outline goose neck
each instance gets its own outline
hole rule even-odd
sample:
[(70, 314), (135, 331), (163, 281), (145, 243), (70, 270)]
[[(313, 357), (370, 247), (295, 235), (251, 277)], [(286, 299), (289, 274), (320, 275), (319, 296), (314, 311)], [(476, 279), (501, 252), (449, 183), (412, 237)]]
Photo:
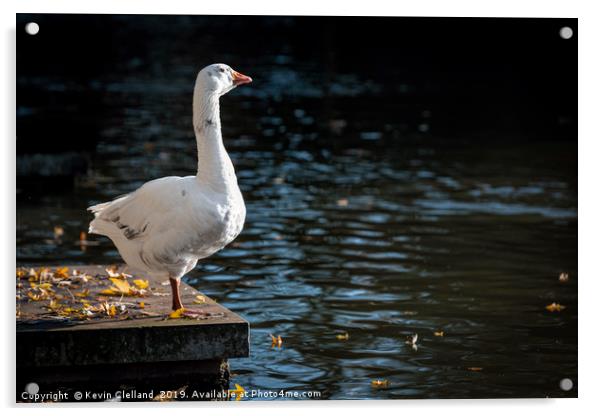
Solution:
[(193, 101), (193, 124), (197, 141), (198, 159), (198, 166), (197, 177), (201, 182), (206, 183), (217, 189), (221, 190), (237, 183), (233, 166), (224, 146), (222, 138), (219, 104), (219, 97), (215, 94), (201, 94), (196, 90)]

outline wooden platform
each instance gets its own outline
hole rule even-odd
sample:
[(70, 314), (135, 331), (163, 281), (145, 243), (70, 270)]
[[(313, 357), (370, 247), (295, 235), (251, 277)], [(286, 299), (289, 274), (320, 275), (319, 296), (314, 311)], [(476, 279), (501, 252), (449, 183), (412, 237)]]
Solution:
[[(90, 379), (95, 376), (89, 370), (101, 366), (112, 377), (119, 377), (119, 368), (130, 367), (137, 378), (164, 374), (169, 369), (178, 374), (189, 372), (215, 372), (229, 358), (249, 356), (249, 323), (242, 318), (186, 284), (182, 283), (182, 300), (185, 306), (201, 309), (208, 313), (203, 319), (169, 318), (171, 310), (171, 294), (168, 282), (162, 282), (123, 267), (112, 270), (113, 282), (109, 277), (106, 266), (68, 266), (68, 271), (51, 268), (40, 275), (38, 267), (30, 273), (25, 267), (17, 278), (17, 374), (57, 377), (55, 370), (80, 369), (62, 377), (76, 381), (78, 372)], [(114, 283), (132, 286), (132, 293), (105, 294), (116, 288)], [(140, 287), (133, 283), (137, 279)]]

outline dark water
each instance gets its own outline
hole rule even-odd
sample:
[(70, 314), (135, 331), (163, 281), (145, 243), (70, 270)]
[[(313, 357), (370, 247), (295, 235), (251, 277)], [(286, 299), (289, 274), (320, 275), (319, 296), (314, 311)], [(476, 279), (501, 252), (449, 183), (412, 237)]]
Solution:
[[(352, 75), (340, 79), (325, 92), (322, 72), (310, 66), (290, 69), (293, 58), (283, 52), (241, 71), (253, 76), (256, 82), (222, 98), (222, 120), (226, 146), (234, 162), (248, 209), (246, 227), (234, 244), (202, 262), (185, 280), (251, 322), (251, 357), (231, 360), (233, 381), (246, 389), (319, 391), (323, 399), (510, 397), (575, 397), (576, 389), (563, 393), (558, 382), (567, 377), (577, 383), (577, 209), (576, 146), (571, 142), (540, 140), (527, 142), (510, 137), (500, 140), (466, 140), (433, 133), (439, 115), (426, 105), (408, 109), (378, 106), (378, 82)], [(20, 188), (17, 206), (17, 263), (113, 263), (121, 260), (108, 238), (90, 237), (101, 243), (82, 252), (76, 242), (90, 219), (84, 208), (135, 189), (147, 180), (163, 176), (194, 174), (197, 154), (191, 126), (191, 94), (195, 68), (183, 65), (166, 73), (156, 69), (144, 76), (145, 57), (134, 57), (86, 85), (97, 94), (104, 110), (89, 174), (79, 178), (73, 191), (34, 192)], [(66, 85), (50, 78), (26, 81), (27, 86), (47, 83), (59, 89)], [(53, 243), (53, 226), (64, 226), (63, 244)], [(283, 349), (272, 349), (269, 333), (283, 336)], [(554, 301), (567, 306), (561, 313), (549, 313), (544, 307)], [(372, 379), (388, 379), (389, 389), (372, 389)], [(419, 336), (416, 351), (404, 342), (414, 332)], [(560, 272), (570, 273), (569, 283), (558, 283)], [(346, 330), (350, 336), (346, 342), (335, 337)]]

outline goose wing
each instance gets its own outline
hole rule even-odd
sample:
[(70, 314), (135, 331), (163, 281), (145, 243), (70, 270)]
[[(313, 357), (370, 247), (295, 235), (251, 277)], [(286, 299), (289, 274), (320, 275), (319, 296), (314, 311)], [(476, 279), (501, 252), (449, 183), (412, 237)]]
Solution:
[(124, 238), (128, 240), (140, 239), (152, 231), (160, 231), (165, 227), (170, 227), (174, 225), (174, 219), (183, 218), (180, 214), (184, 214), (186, 207), (182, 202), (182, 197), (190, 186), (189, 178), (173, 177), (167, 177), (148, 182), (137, 190), (131, 193), (118, 198), (110, 202), (95, 205), (88, 208), (95, 216), (94, 220), (90, 223), (89, 233), (105, 235), (112, 238)]

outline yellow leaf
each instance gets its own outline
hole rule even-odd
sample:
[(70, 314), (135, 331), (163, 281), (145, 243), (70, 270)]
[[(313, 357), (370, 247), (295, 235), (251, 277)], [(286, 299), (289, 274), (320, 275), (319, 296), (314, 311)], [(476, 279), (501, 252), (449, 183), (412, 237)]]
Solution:
[(77, 292), (73, 294), (78, 297), (84, 298), (88, 296), (89, 296), (89, 289), (86, 288), (86, 289), (80, 292)]
[(122, 294), (129, 294), (131, 289), (129, 282), (126, 280), (122, 280), (117, 278), (111, 277), (110, 279), (113, 284), (114, 284), (117, 291), (121, 293)]
[(38, 294), (34, 294), (33, 292), (29, 291), (28, 290), (27, 295), (31, 300), (35, 301), (39, 301), (43, 299), (43, 297), (42, 296)]
[(343, 340), (345, 341), (349, 339), (349, 335), (348, 332), (344, 332), (343, 334), (337, 334), (336, 337), (339, 340)]
[(48, 290), (52, 288), (52, 284), (50, 283), (45, 283), (37, 284), (33, 282), (30, 282), (30, 284), (31, 288), (36, 289)]
[(102, 295), (106, 295), (111, 296), (119, 295), (120, 293), (112, 288), (110, 288), (108, 289), (103, 290), (99, 293)]
[(54, 277), (59, 278), (68, 278), (69, 276), (69, 271), (68, 267), (60, 267), (62, 268), (57, 268), (54, 274)]
[(136, 279), (132, 281), (136, 286), (139, 289), (144, 289), (148, 288), (149, 284), (149, 282), (148, 280)]
[(200, 304), (205, 303), (205, 299), (204, 296), (200, 295), (197, 295), (194, 301), (195, 304)]
[(58, 301), (57, 301), (53, 299), (49, 303), (48, 308), (54, 311), (61, 308), (61, 306)]
[(386, 388), (390, 385), (389, 381), (385, 379), (381, 380), (380, 379), (376, 379), (371, 381), (371, 386), (374, 388)]
[(558, 304), (554, 302), (554, 303), (551, 304), (546, 306), (546, 309), (550, 312), (559, 312), (565, 309), (566, 307), (560, 304)]
[(434, 334), (435, 336), (442, 337), (444, 336), (444, 331), (435, 331)]
[(139, 302), (138, 305), (140, 309), (144, 309), (145, 307), (145, 303), (143, 302)]
[(281, 348), (283, 343), (283, 341), (280, 335), (278, 335), (278, 337), (273, 336), (275, 335), (269, 334), (272, 340), (272, 348), (277, 347), (277, 348)]
[(243, 387), (238, 384), (235, 384), (235, 389), (232, 389), (228, 390), (228, 392), (231, 397), (234, 396), (237, 398), (234, 400), (239, 401), (244, 396), (245, 390)]
[(178, 319), (182, 318), (183, 314), (185, 310), (184, 308), (180, 308), (170, 313), (169, 318), (172, 319)]

